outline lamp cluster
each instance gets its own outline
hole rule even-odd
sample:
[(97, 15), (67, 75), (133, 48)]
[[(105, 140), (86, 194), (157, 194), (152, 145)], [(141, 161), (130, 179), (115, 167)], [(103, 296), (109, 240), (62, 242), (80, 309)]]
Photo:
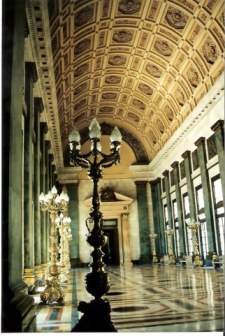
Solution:
[(59, 248), (58, 244), (57, 227), (56, 220), (59, 212), (63, 213), (63, 212), (67, 211), (68, 207), (69, 198), (67, 194), (63, 190), (59, 196), (55, 185), (46, 195), (42, 192), (39, 197), (40, 206), (42, 211), (48, 211), (50, 214), (51, 223), (50, 230), (50, 259), (48, 269), (48, 278), (46, 281), (47, 285), (43, 293), (41, 293), (41, 300), (45, 303), (50, 303), (54, 302), (63, 303), (64, 297), (62, 290), (60, 286), (60, 279), (61, 269), (58, 263), (58, 256)]

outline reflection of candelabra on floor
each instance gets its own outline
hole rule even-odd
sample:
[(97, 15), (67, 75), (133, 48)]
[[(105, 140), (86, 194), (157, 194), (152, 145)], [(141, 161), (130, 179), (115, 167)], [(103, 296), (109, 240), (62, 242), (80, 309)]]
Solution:
[(151, 244), (153, 251), (153, 260), (152, 258), (153, 263), (157, 263), (158, 261), (158, 259), (156, 255), (155, 240), (156, 240), (158, 235), (154, 233), (153, 234), (149, 234), (150, 239), (152, 243)]
[(200, 223), (195, 221), (196, 220), (191, 220), (190, 222), (186, 222), (188, 228), (192, 230), (193, 245), (194, 253), (194, 262), (195, 266), (202, 266), (203, 262), (202, 263), (202, 258), (200, 257), (199, 252), (198, 246), (199, 246), (198, 242), (197, 231), (200, 225)]
[(44, 303), (48, 303), (57, 302), (61, 304), (63, 303), (63, 293), (60, 287), (59, 279), (60, 273), (60, 268), (57, 261), (58, 253), (59, 249), (58, 244), (58, 239), (56, 223), (57, 213), (65, 211), (67, 208), (69, 198), (67, 194), (63, 192), (59, 195), (57, 195), (57, 190), (54, 186), (45, 196), (42, 192), (39, 198), (41, 209), (43, 211), (49, 211), (51, 220), (50, 239), (50, 257), (49, 268), (48, 272), (49, 276), (48, 280), (46, 280), (47, 285), (44, 291), (41, 295), (41, 299)]
[(64, 217), (62, 213), (61, 213), (56, 220), (58, 231), (59, 229), (60, 241), (59, 247), (60, 259), (60, 264), (61, 272), (59, 278), (60, 278), (60, 282), (63, 283), (67, 282), (68, 278), (68, 275), (71, 268), (70, 259), (69, 243), (72, 239), (72, 237), (70, 225), (71, 221), (70, 217)]
[(171, 228), (167, 228), (169, 229), (165, 230), (165, 233), (167, 237), (168, 249), (169, 260), (169, 264), (174, 264), (176, 263), (176, 259), (174, 254), (173, 251), (172, 237), (174, 233), (172, 229)]

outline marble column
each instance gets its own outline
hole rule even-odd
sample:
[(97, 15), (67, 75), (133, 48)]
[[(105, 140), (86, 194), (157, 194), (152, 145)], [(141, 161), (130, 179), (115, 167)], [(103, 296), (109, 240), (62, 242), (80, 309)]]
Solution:
[(218, 158), (219, 167), (220, 173), (221, 182), (222, 186), (223, 200), (224, 206), (225, 204), (225, 165), (224, 146), (224, 120), (220, 120), (216, 122), (211, 128), (215, 133), (215, 140)]
[(34, 174), (34, 155), (33, 157), (34, 149), (34, 103), (33, 92), (34, 84), (37, 80), (37, 75), (35, 63), (31, 62), (27, 62), (25, 65), (25, 98), (27, 109), (27, 114), (25, 120), (24, 147), (24, 281), (29, 285), (29, 290), (33, 290), (37, 279), (34, 270), (34, 196), (33, 192)]
[[(51, 147), (50, 141), (49, 140), (45, 140), (45, 144), (46, 148), (45, 152), (46, 158), (45, 157), (46, 165), (46, 169), (45, 184), (45, 188), (47, 194), (52, 188), (52, 186), (50, 182), (50, 162), (49, 151)], [(46, 213), (46, 228), (45, 226), (46, 232), (45, 231), (46, 238), (46, 242), (47, 258), (47, 262), (49, 262), (50, 258), (50, 230), (51, 222), (49, 213)]]
[(192, 171), (191, 170), (191, 152), (189, 151), (187, 151), (183, 153), (182, 156), (184, 159), (185, 172), (186, 176), (187, 188), (188, 197), (189, 201), (190, 215), (190, 219), (197, 220), (195, 203), (194, 192), (193, 182), (191, 176)]
[(3, 64), (2, 69), (2, 126), (2, 165), (2, 211), (1, 215), (2, 237), (2, 249), (1, 260), (2, 264), (1, 273), (1, 333), (17, 333), (27, 331), (31, 331), (35, 315), (34, 300), (31, 296), (27, 295), (27, 286), (23, 280), (23, 206), (23, 135), (22, 122), (23, 118), (22, 114), (26, 108), (23, 100), (24, 86), (24, 55), (25, 1), (5, 1), (2, 10), (2, 60)]
[[(48, 130), (47, 123), (43, 122), (41, 122), (40, 127), (40, 142), (41, 162), (40, 161), (41, 170), (40, 193), (42, 193), (42, 191), (45, 195), (48, 191), (46, 188), (46, 169), (47, 171), (46, 162), (46, 152), (47, 150), (45, 140), (45, 134), (46, 134)], [(48, 255), (47, 245), (47, 241), (48, 239), (46, 235), (47, 215), (47, 213), (42, 211), (41, 212), (40, 216), (41, 220), (41, 241), (42, 239), (41, 248), (41, 257), (42, 271), (45, 272), (47, 268), (47, 264), (48, 258), (47, 253)]]
[(72, 240), (70, 245), (70, 249), (71, 267), (73, 268), (81, 266), (81, 264), (79, 252), (79, 231), (80, 233), (79, 224), (79, 214), (78, 193), (78, 183), (76, 184), (67, 184), (67, 187), (69, 199), (69, 208), (68, 212), (71, 219), (71, 228)]
[[(151, 234), (155, 233), (154, 230), (153, 213), (152, 198), (152, 194), (151, 190), (150, 185), (148, 182), (146, 186), (147, 197), (148, 213), (149, 231)], [(155, 240), (149, 237), (150, 241), (150, 246), (151, 250), (150, 253), (152, 257), (156, 250), (155, 245)]]
[(163, 174), (165, 181), (166, 200), (168, 212), (168, 218), (169, 226), (172, 230), (173, 228), (173, 223), (172, 214), (171, 199), (169, 189), (170, 189), (169, 182), (169, 171), (167, 170), (163, 172)]
[(179, 185), (179, 162), (177, 161), (170, 166), (173, 168), (175, 187), (176, 197), (178, 216), (179, 231), (180, 247), (180, 253), (186, 254), (187, 253), (185, 250), (185, 233), (184, 235), (185, 229), (185, 222), (183, 217), (182, 204), (181, 191)]
[(212, 201), (210, 191), (210, 184), (208, 172), (206, 164), (207, 164), (206, 153), (205, 142), (205, 138), (201, 136), (195, 143), (198, 149), (197, 150), (198, 157), (201, 175), (202, 184), (204, 201), (205, 211), (205, 215), (207, 228), (208, 246), (209, 252), (217, 251), (216, 250), (215, 231), (214, 227), (213, 210)]
[(166, 254), (165, 236), (164, 229), (165, 231), (163, 216), (163, 210), (161, 198), (161, 179), (159, 178), (155, 180), (150, 182), (152, 194), (153, 212), (154, 231), (157, 235), (157, 238), (155, 242), (156, 248), (156, 255), (160, 257)]
[(130, 244), (129, 224), (129, 215), (126, 213), (122, 214), (121, 215), (122, 232), (123, 250), (123, 261), (124, 265), (128, 265), (126, 266), (132, 265), (131, 261)]
[(41, 98), (35, 96), (34, 101), (34, 113), (35, 111), (34, 120), (34, 130), (35, 134), (34, 153), (34, 163), (35, 161), (34, 168), (34, 240), (35, 260), (34, 265), (35, 273), (38, 277), (39, 283), (42, 283), (43, 277), (43, 273), (41, 255), (42, 246), (41, 227), (41, 213), (39, 200), (39, 196), (41, 192), (40, 188), (41, 184), (41, 163), (40, 140), (40, 115), (43, 111), (44, 106)]
[(143, 263), (149, 263), (150, 261), (150, 250), (149, 231), (148, 214), (147, 195), (146, 184), (147, 186), (147, 181), (137, 181), (135, 182), (136, 186), (137, 195), (138, 215), (139, 223), (140, 245), (140, 262)]

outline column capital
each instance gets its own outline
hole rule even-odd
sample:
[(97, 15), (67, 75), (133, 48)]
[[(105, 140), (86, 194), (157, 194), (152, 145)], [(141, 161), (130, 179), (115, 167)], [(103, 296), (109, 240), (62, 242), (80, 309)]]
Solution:
[(135, 181), (135, 184), (138, 185), (145, 185), (149, 182), (145, 181)]
[(40, 122), (40, 127), (42, 131), (46, 134), (47, 134), (48, 130), (48, 126), (46, 122)]
[(195, 146), (199, 147), (200, 145), (204, 145), (205, 143), (205, 137), (200, 137), (195, 143), (194, 142)]
[(213, 125), (211, 128), (212, 131), (216, 132), (218, 130), (223, 130), (224, 126), (224, 120), (219, 120), (214, 124)]
[(172, 163), (171, 166), (173, 169), (177, 168), (179, 166), (179, 162), (177, 161), (176, 161)]
[(185, 159), (186, 158), (190, 158), (190, 156), (191, 152), (187, 150), (187, 151), (184, 152), (181, 156)]
[(24, 32), (24, 37), (27, 38), (28, 37), (30, 33), (28, 24), (27, 19), (27, 17), (25, 17), (25, 21)]
[(28, 73), (32, 78), (34, 83), (37, 81), (38, 77), (36, 66), (35, 62), (27, 62), (25, 63), (26, 69), (26, 70)]
[(157, 179), (150, 181), (149, 180), (150, 185), (156, 184), (161, 182), (161, 178), (159, 176)]
[(34, 104), (35, 112), (38, 113), (42, 113), (44, 109), (43, 101), (41, 97), (34, 97)]
[(165, 170), (162, 174), (164, 177), (165, 175), (165, 177), (169, 175), (169, 170)]

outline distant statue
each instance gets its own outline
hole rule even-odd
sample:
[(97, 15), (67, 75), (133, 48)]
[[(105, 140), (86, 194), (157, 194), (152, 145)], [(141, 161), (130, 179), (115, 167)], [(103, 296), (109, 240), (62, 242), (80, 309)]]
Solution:
[(116, 201), (116, 197), (113, 190), (108, 187), (104, 189), (103, 189), (101, 193), (101, 201), (104, 202), (112, 202)]

